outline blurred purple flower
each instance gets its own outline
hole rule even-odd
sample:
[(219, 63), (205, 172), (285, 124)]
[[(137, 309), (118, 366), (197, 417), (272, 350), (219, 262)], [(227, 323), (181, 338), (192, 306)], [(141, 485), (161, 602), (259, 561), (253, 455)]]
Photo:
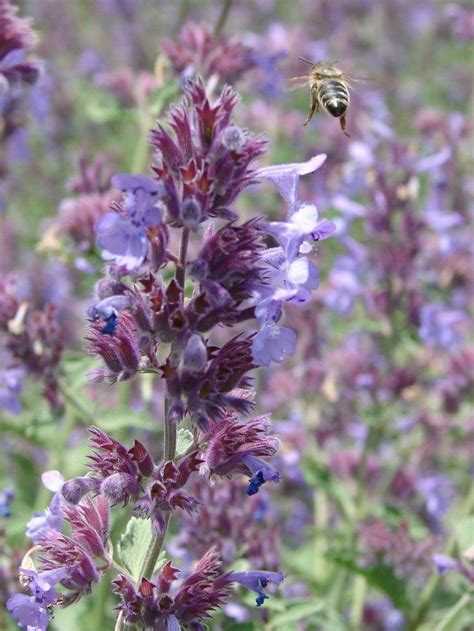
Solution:
[(156, 203), (164, 192), (163, 186), (152, 179), (142, 175), (120, 174), (112, 177), (112, 184), (124, 192), (125, 198), (122, 206), (114, 212), (108, 212), (100, 218), (95, 227), (97, 238), (97, 246), (103, 250), (102, 255), (105, 260), (113, 260), (119, 265), (125, 266), (127, 270), (132, 270), (139, 266), (145, 258), (148, 251), (148, 243), (146, 229), (161, 224), (162, 220), (162, 212)]
[(416, 481), (416, 489), (424, 499), (426, 511), (431, 521), (436, 525), (441, 523), (451, 503), (454, 493), (453, 485), (447, 477), (441, 474), (426, 476), (421, 478)]
[(15, 494), (13, 490), (9, 488), (7, 488), (0, 491), (0, 519), (10, 517), (11, 515), (10, 505), (15, 498)]
[(447, 306), (440, 303), (427, 304), (422, 307), (420, 316), (421, 322), (419, 332), (421, 338), (425, 344), (434, 347), (438, 347), (448, 351), (456, 350), (459, 346), (463, 338), (462, 328), (467, 324), (467, 317), (463, 312), (451, 309)]
[(22, 388), (23, 369), (19, 368), (11, 368), (0, 371), (0, 410), (6, 410), (13, 414), (17, 414), (20, 413), (22, 407), (19, 398), (18, 398)]
[(443, 575), (450, 571), (459, 569), (459, 561), (452, 557), (442, 554), (437, 553), (432, 555), (432, 559), (436, 570), (438, 574)]

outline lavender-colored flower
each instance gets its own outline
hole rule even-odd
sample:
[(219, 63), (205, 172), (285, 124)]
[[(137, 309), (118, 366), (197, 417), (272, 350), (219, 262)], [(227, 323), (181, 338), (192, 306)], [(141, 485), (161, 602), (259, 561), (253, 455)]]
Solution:
[(450, 571), (459, 569), (459, 561), (452, 557), (442, 554), (437, 553), (432, 555), (432, 559), (438, 574), (443, 575)]
[(277, 239), (282, 247), (288, 260), (292, 261), (296, 258), (305, 239), (316, 241), (322, 240), (331, 236), (336, 230), (336, 225), (328, 219), (319, 220), (319, 214), (316, 206), (309, 204), (301, 204), (297, 210), (290, 215), (287, 222), (270, 222), (266, 224), (266, 230)]
[(268, 166), (257, 170), (257, 177), (260, 179), (269, 179), (275, 186), (288, 206), (288, 216), (290, 217), (297, 209), (297, 189), (300, 176), (312, 173), (322, 166), (326, 159), (326, 154), (320, 154), (303, 163), (294, 163)]
[(58, 471), (49, 471), (42, 474), (41, 478), (44, 485), (47, 489), (54, 492), (49, 506), (43, 513), (35, 513), (27, 524), (26, 534), (36, 544), (42, 536), (46, 534), (51, 530), (60, 531), (63, 523), (60, 491), (65, 480)]
[(56, 585), (68, 576), (69, 572), (68, 567), (60, 567), (54, 570), (38, 573), (32, 570), (20, 568), (20, 574), (28, 580), (28, 587), (32, 593), (32, 597), (24, 594), (15, 594), (6, 602), (6, 607), (20, 627), (27, 627), (29, 631), (46, 631), (50, 617), (50, 607), (58, 603), (59, 596), (56, 590)]
[(415, 485), (417, 490), (424, 499), (426, 511), (430, 520), (436, 528), (438, 527), (449, 508), (454, 492), (453, 486), (447, 477), (441, 474), (426, 476), (418, 479)]
[(19, 398), (23, 383), (23, 377), (24, 371), (20, 368), (10, 368), (5, 370), (0, 371), (0, 410), (6, 410), (13, 414), (17, 414), (20, 413), (22, 407)]
[(462, 328), (466, 325), (467, 321), (466, 315), (462, 312), (457, 310), (453, 310), (440, 303), (433, 303), (422, 306), (421, 313), (420, 338), (427, 344), (434, 347), (439, 347), (445, 350), (454, 350), (458, 348), (463, 338)]
[(295, 352), (297, 338), (295, 332), (287, 327), (279, 326), (275, 324), (268, 323), (263, 326), (253, 339), (252, 346), (253, 357), (257, 364), (264, 366), (268, 366), (272, 362), (280, 363), (284, 360), (286, 356), (290, 356)]
[(270, 582), (271, 583), (277, 586), (284, 580), (284, 575), (279, 572), (253, 571), (246, 572), (231, 572), (229, 576), (230, 581), (239, 583), (245, 587), (254, 591), (258, 594), (256, 600), (257, 606), (261, 606), (268, 597), (264, 590)]
[(164, 191), (163, 186), (152, 179), (142, 175), (120, 174), (112, 177), (112, 184), (124, 192), (125, 197), (123, 205), (115, 208), (116, 212), (109, 212), (102, 216), (96, 224), (97, 244), (102, 250), (102, 255), (104, 259), (113, 261), (129, 270), (137, 268), (144, 260), (148, 251), (147, 229), (162, 223), (162, 212), (157, 204)]

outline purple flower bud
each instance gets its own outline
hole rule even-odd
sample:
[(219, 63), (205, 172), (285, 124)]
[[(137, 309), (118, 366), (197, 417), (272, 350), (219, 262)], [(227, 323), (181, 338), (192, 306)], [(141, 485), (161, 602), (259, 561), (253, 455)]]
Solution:
[(191, 372), (201, 372), (206, 366), (208, 359), (208, 353), (207, 348), (200, 335), (194, 334), (189, 337), (183, 352), (183, 356), (182, 360), (183, 368)]
[(181, 399), (176, 398), (171, 401), (168, 412), (168, 417), (171, 422), (177, 423), (181, 421), (184, 416), (185, 412), (185, 407)]
[(131, 475), (124, 473), (115, 473), (104, 479), (100, 487), (101, 493), (107, 497), (111, 501), (112, 505), (118, 504), (122, 502), (125, 504), (129, 501), (131, 495), (138, 495), (141, 490), (139, 483)]
[(193, 231), (197, 230), (202, 219), (202, 213), (201, 206), (194, 197), (189, 197), (184, 200), (181, 206), (180, 213), (181, 221), (183, 225)]
[(61, 490), (62, 495), (66, 501), (72, 504), (78, 504), (82, 497), (91, 491), (97, 491), (99, 483), (97, 479), (90, 477), (77, 477), (65, 482)]
[(238, 151), (242, 147), (244, 140), (244, 135), (238, 127), (234, 125), (230, 125), (226, 127), (222, 133), (221, 141), (225, 148), (229, 149), (231, 151)]
[(135, 440), (134, 446), (130, 449), (128, 453), (132, 455), (133, 459), (137, 464), (139, 470), (141, 474), (147, 477), (151, 476), (154, 469), (154, 465), (153, 460), (149, 452), (139, 440)]

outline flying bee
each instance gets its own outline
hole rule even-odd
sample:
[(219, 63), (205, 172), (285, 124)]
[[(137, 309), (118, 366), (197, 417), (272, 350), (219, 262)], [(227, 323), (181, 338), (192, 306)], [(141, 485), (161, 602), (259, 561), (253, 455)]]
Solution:
[[(335, 62), (326, 62), (324, 61), (315, 63), (303, 58), (299, 57), (297, 58), (311, 65), (311, 69), (309, 73), (306, 77), (296, 77), (291, 80), (300, 82), (296, 87), (302, 87), (302, 85), (309, 84), (310, 90), (310, 109), (304, 124), (305, 126), (309, 123), (313, 116), (315, 111), (319, 111), (320, 107), (333, 116), (339, 118), (342, 131), (349, 138), (349, 134), (345, 131), (346, 123), (345, 115), (350, 102), (350, 83), (355, 80), (342, 72), (335, 64)], [(301, 83), (302, 79), (305, 83)]]

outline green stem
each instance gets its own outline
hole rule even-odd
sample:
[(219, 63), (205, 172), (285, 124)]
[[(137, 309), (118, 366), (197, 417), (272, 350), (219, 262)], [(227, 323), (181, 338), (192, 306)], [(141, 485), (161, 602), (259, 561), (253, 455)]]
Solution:
[(175, 35), (179, 32), (182, 26), (186, 20), (189, 13), (190, 8), (191, 8), (190, 4), (190, 0), (181, 0), (179, 8), (178, 16), (173, 31)]
[[(153, 572), (157, 559), (161, 551), (166, 535), (170, 519), (170, 512), (164, 514), (165, 524), (162, 533), (154, 534), (151, 539), (149, 547), (144, 558), (137, 583), (139, 585), (143, 577), (150, 577)], [(169, 419), (168, 408), (168, 399), (165, 399), (165, 416), (164, 457), (165, 461), (174, 459), (176, 446), (176, 423)]]
[(232, 0), (224, 0), (219, 18), (214, 28), (214, 35), (215, 37), (219, 36), (223, 29), (227, 20), (232, 4)]

